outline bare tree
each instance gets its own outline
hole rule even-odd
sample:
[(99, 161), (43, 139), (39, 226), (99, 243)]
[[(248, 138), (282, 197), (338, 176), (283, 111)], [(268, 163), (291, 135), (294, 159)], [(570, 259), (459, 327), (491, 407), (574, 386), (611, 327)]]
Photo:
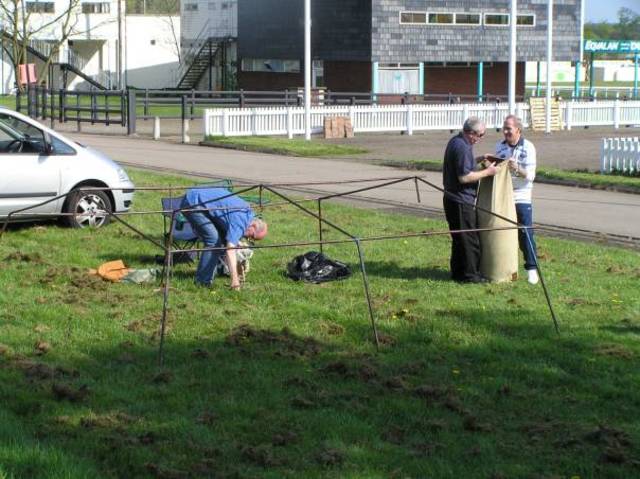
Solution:
[[(19, 89), (23, 90), (22, 83), (17, 77), (20, 65), (28, 63), (28, 50), (30, 46), (40, 52), (44, 59), (37, 75), (43, 85), (47, 82), (45, 74), (58, 55), (61, 46), (71, 35), (79, 33), (76, 29), (80, 0), (68, 0), (68, 4), (64, 10), (41, 22), (33, 22), (32, 13), (27, 6), (26, 0), (0, 0), (0, 17), (3, 21), (2, 40), (9, 42), (8, 54), (14, 68)], [(39, 35), (54, 31), (53, 39), (45, 41), (48, 46), (47, 50), (35, 48), (34, 41)], [(31, 79), (27, 78), (27, 83)]]

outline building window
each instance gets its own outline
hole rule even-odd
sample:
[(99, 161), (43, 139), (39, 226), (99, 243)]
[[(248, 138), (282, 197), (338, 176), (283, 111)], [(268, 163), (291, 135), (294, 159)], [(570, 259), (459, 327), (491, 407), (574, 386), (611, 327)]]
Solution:
[(456, 13), (455, 16), (455, 23), (459, 25), (480, 25), (481, 22), (481, 18), (480, 14)]
[(509, 19), (510, 15), (508, 14), (485, 13), (484, 18), (484, 24), (487, 26), (509, 26)]
[(55, 13), (54, 2), (50, 1), (26, 1), (26, 11), (29, 13)]
[(81, 4), (82, 6), (82, 14), (101, 14), (110, 12), (110, 4), (107, 2), (86, 2)]
[(426, 12), (418, 12), (404, 11), (400, 13), (400, 24), (426, 24), (427, 16)]
[(454, 13), (429, 13), (428, 18), (428, 24), (454, 24)]
[(242, 59), (242, 70), (246, 72), (262, 72), (285, 73), (300, 73), (300, 60), (262, 59)]
[(184, 9), (186, 11), (198, 11), (198, 4), (196, 3), (186, 3)]
[(535, 14), (526, 14), (520, 15), (521, 14), (517, 15), (517, 25), (520, 26), (531, 26), (531, 27), (535, 26)]

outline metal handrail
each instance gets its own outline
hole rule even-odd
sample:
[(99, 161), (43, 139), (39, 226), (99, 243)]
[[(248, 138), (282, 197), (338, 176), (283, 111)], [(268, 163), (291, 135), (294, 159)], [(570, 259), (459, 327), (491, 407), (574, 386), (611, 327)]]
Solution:
[(208, 19), (203, 27), (187, 52), (183, 55), (181, 63), (176, 72), (176, 82), (180, 81), (186, 73), (202, 48), (210, 38), (209, 25), (210, 21)]

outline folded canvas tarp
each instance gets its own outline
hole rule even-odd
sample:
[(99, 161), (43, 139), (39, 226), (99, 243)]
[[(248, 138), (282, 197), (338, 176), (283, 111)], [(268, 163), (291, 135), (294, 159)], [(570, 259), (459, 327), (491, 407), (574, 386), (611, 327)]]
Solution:
[[(477, 200), (478, 228), (499, 228), (516, 226), (516, 214), (511, 176), (506, 161), (498, 165), (498, 172), (495, 176), (483, 178), (480, 182)], [(516, 280), (518, 272), (518, 237), (517, 228), (507, 230), (480, 232), (481, 246), (481, 274), (493, 282), (503, 282)], [(511, 223), (481, 210), (480, 208), (490, 211), (512, 221)]]

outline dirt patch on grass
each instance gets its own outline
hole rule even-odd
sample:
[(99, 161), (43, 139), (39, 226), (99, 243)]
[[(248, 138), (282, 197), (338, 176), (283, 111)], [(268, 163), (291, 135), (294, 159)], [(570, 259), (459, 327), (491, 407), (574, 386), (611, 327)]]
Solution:
[(634, 358), (634, 354), (632, 351), (621, 345), (613, 343), (606, 343), (601, 345), (600, 345), (595, 349), (595, 353), (598, 355), (629, 360)]
[(5, 256), (5, 261), (9, 261), (35, 264), (47, 264), (39, 253), (25, 253), (18, 251), (16, 251)]
[(80, 402), (86, 399), (89, 395), (90, 391), (87, 385), (82, 385), (78, 387), (75, 387), (69, 384), (61, 383), (53, 383), (51, 387), (51, 391), (55, 399), (59, 401), (66, 400), (72, 402)]
[(257, 347), (266, 347), (275, 349), (274, 353), (276, 356), (289, 357), (310, 357), (318, 355), (322, 349), (320, 343), (315, 339), (311, 337), (300, 337), (292, 333), (288, 328), (284, 328), (279, 332), (262, 329), (257, 329), (245, 324), (234, 328), (230, 334), (226, 337), (225, 342), (229, 345), (246, 350), (250, 348), (254, 350)]

